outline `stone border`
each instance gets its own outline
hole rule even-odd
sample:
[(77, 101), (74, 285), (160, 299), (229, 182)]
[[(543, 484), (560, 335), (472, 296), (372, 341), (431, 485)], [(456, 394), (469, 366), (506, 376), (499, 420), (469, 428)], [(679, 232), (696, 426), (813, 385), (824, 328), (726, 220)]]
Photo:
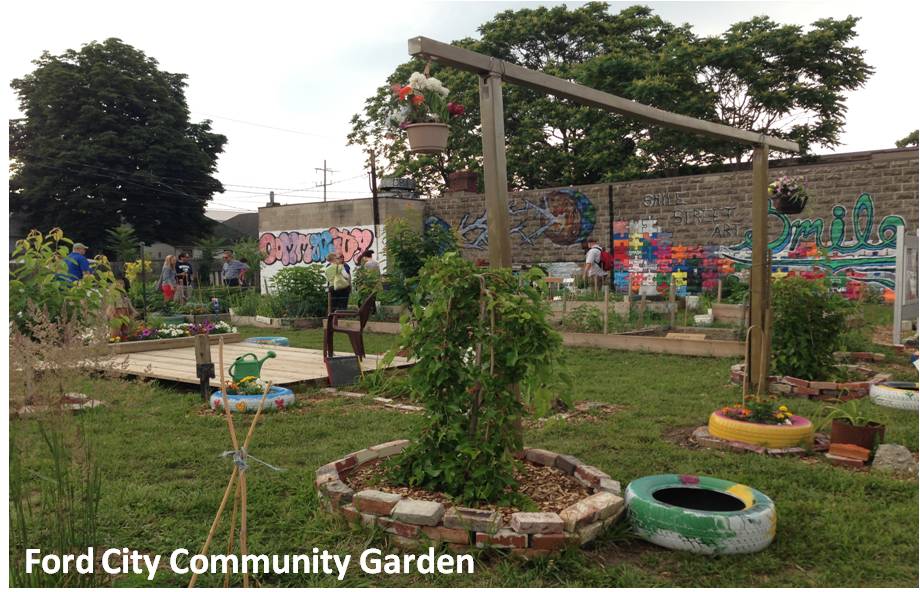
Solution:
[[(713, 436), (709, 433), (708, 426), (702, 426), (693, 431), (690, 437), (691, 441), (705, 448), (725, 450), (736, 452), (747, 452), (759, 454), (766, 454), (772, 456), (798, 456), (805, 455), (808, 451), (802, 447), (770, 448), (744, 442), (723, 439)], [(830, 445), (830, 440), (827, 435), (815, 432), (813, 445), (811, 449), (812, 452), (822, 452), (828, 450)]]
[(341, 515), (346, 521), (371, 528), (380, 526), (394, 545), (412, 548), (434, 543), (446, 543), (451, 549), (460, 550), (471, 547), (511, 549), (512, 554), (528, 558), (547, 555), (571, 545), (585, 545), (624, 515), (625, 505), (619, 481), (572, 456), (535, 448), (524, 448), (515, 458), (558, 469), (592, 490), (590, 495), (559, 512), (519, 512), (512, 514), (510, 524), (504, 524), (499, 512), (455, 506), (447, 509), (439, 502), (415, 500), (396, 494), (368, 489), (356, 492), (341, 479), (349, 472), (366, 463), (401, 453), (410, 440), (396, 440), (357, 451), (317, 469), (314, 485), (317, 489), (321, 504), (326, 510)]
[[(844, 367), (861, 372), (871, 377), (864, 381), (846, 382), (810, 381), (790, 376), (768, 376), (769, 390), (773, 394), (789, 395), (817, 400), (829, 400), (834, 399), (849, 400), (868, 396), (870, 388), (874, 385), (891, 380), (891, 375), (884, 373), (873, 374), (873, 370), (864, 366), (852, 365), (843, 365)], [(743, 384), (745, 373), (744, 363), (731, 366), (731, 382), (739, 385)]]

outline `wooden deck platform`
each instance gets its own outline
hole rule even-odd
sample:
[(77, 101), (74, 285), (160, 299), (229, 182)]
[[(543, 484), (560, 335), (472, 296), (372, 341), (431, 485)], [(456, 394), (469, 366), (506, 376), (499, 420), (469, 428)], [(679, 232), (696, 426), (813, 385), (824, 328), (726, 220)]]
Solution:
[[(321, 350), (290, 347), (281, 347), (249, 343), (224, 343), (224, 359), (225, 375), (229, 380), (229, 367), (237, 357), (247, 353), (255, 353), (260, 359), (269, 350), (273, 350), (278, 357), (266, 360), (262, 367), (261, 377), (279, 386), (303, 383), (326, 383), (328, 377)], [(105, 360), (107, 367), (110, 363), (117, 373), (195, 384), (200, 384), (196, 374), (195, 348), (190, 346), (128, 353), (115, 355)], [(219, 345), (211, 344), (211, 355), (217, 377), (210, 381), (212, 386), (219, 387), (220, 372), (217, 368)], [(378, 368), (382, 356), (369, 354), (361, 364), (364, 371)], [(394, 368), (412, 365), (408, 358), (396, 357), (390, 367)], [(336, 355), (354, 355), (349, 352), (336, 352)]]

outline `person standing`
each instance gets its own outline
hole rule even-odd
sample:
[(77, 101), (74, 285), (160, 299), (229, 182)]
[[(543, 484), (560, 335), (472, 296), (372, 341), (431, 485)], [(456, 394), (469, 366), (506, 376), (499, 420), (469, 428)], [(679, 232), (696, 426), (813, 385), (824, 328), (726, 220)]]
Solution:
[(77, 242), (73, 246), (71, 252), (65, 259), (67, 267), (67, 273), (62, 279), (72, 283), (81, 280), (84, 276), (93, 274), (89, 261), (85, 255), (88, 248), (85, 244)]
[(181, 305), (188, 301), (193, 286), (194, 274), (194, 270), (190, 260), (190, 255), (186, 252), (181, 252), (176, 265), (177, 289), (177, 300)]
[(335, 253), (330, 253), (327, 257), (328, 264), (324, 273), (331, 296), (330, 303), (330, 312), (347, 308), (351, 290), (351, 277), (342, 255)]
[(232, 287), (238, 287), (242, 285), (245, 280), (246, 273), (249, 269), (248, 265), (234, 258), (232, 250), (228, 249), (223, 252), (223, 258), (222, 279), (225, 286)]
[(168, 255), (165, 260), (156, 287), (163, 292), (164, 302), (171, 302), (175, 296), (177, 287), (176, 258), (174, 255)]
[(601, 265), (601, 254), (602, 250), (595, 239), (589, 239), (581, 243), (586, 253), (585, 263), (583, 273), (583, 277), (586, 284), (593, 284), (593, 290), (596, 296), (601, 282), (606, 275), (606, 273)]
[(360, 265), (367, 270), (371, 271), (372, 270), (380, 273), (380, 266), (378, 262), (373, 259), (374, 251), (370, 249), (364, 251), (360, 257), (359, 260)]

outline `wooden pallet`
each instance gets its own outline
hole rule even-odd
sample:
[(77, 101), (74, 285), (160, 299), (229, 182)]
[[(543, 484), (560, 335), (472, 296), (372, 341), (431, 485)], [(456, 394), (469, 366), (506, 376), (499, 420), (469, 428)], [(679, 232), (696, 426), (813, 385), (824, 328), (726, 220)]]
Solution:
[[(327, 383), (328, 377), (321, 350), (289, 347), (281, 347), (250, 343), (224, 343), (225, 376), (229, 378), (229, 367), (237, 357), (247, 353), (254, 353), (261, 359), (268, 350), (275, 351), (277, 358), (266, 360), (262, 367), (261, 378), (279, 386), (300, 383)], [(168, 349), (162, 349), (116, 355), (104, 361), (113, 365), (113, 371), (123, 374), (195, 384), (200, 384), (196, 372), (195, 347), (177, 347)], [(380, 363), (382, 356), (369, 354), (361, 364), (364, 371), (376, 369)], [(396, 357), (390, 367), (394, 368), (412, 365), (408, 358)], [(218, 361), (218, 344), (211, 344), (211, 358), (216, 367)], [(210, 381), (211, 385), (219, 388), (220, 371), (215, 367), (216, 377)], [(349, 352), (336, 352), (336, 355), (354, 355)]]

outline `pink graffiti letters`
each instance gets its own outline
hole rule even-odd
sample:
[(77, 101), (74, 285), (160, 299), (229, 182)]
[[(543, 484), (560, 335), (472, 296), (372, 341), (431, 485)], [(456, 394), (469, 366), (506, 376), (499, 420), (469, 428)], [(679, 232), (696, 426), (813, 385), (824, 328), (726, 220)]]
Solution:
[(279, 262), (284, 266), (294, 265), (302, 263), (322, 263), (331, 252), (341, 253), (347, 262), (354, 261), (361, 253), (372, 245), (374, 237), (373, 230), (356, 227), (352, 229), (332, 227), (327, 230), (303, 233), (296, 231), (273, 233), (263, 233), (260, 238), (259, 246), (263, 262), (268, 265)]

